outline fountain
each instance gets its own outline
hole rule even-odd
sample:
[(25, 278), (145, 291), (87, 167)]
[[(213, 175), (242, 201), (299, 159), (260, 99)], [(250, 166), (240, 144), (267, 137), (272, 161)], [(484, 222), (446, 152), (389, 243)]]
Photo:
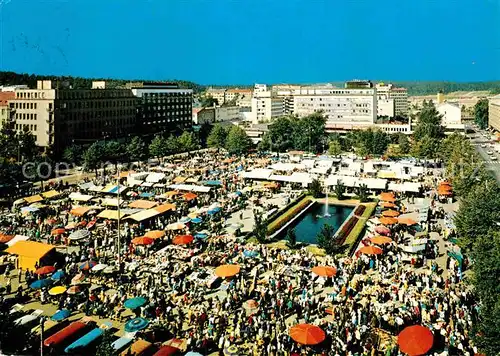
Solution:
[(326, 218), (331, 216), (329, 213), (329, 201), (328, 190), (328, 186), (326, 183), (326, 178), (324, 182), (325, 186), (325, 198), (324, 213), (323, 217), (325, 217)]

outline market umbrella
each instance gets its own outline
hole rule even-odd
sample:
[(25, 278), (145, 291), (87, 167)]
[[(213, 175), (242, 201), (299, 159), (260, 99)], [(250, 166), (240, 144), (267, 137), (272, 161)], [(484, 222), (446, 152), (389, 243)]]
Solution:
[(63, 286), (56, 286), (49, 290), (49, 295), (54, 295), (52, 296), (63, 294), (66, 290), (67, 289)]
[(7, 235), (2, 233), (1, 235), (0, 233), (0, 243), (7, 243), (12, 240), (15, 236), (16, 235)]
[(74, 222), (67, 224), (65, 227), (66, 230), (71, 230), (76, 228), (77, 226), (78, 225)]
[(134, 332), (139, 331), (144, 329), (149, 325), (149, 321), (147, 319), (140, 317), (129, 320), (125, 325), (125, 331), (128, 332)]
[(42, 275), (53, 273), (56, 270), (54, 266), (45, 266), (38, 268), (35, 272), (35, 274)]
[(55, 272), (50, 278), (54, 280), (59, 280), (64, 277), (65, 274), (63, 270), (59, 270)]
[(391, 243), (393, 241), (391, 238), (384, 236), (376, 236), (371, 238), (370, 237), (369, 241), (375, 244), (380, 245)]
[(380, 225), (375, 227), (375, 232), (376, 232), (383, 235), (389, 235), (391, 231), (390, 230), (390, 229), (384, 226)]
[(191, 351), (187, 353), (183, 356), (203, 356), (203, 355), (197, 352), (196, 352)]
[(89, 270), (93, 268), (93, 267), (98, 264), (94, 261), (91, 261), (89, 260), (80, 265), (79, 268), (81, 270)]
[(142, 297), (134, 297), (136, 298), (131, 298), (125, 301), (124, 306), (126, 308), (131, 309), (135, 309), (145, 304), (146, 303), (146, 299)]
[(194, 237), (191, 235), (176, 235), (172, 241), (173, 244), (178, 245), (186, 245), (190, 243), (194, 240)]
[(452, 188), (448, 189), (440, 186), (438, 189), (438, 193), (439, 195), (443, 195), (448, 196), (453, 194), (452, 190), (450, 189)]
[(90, 231), (85, 229), (80, 229), (82, 230), (77, 230), (71, 233), (68, 238), (71, 240), (81, 240), (86, 238), (90, 236)]
[(380, 194), (379, 199), (383, 201), (390, 202), (394, 202), (397, 200), (392, 192), (384, 192)]
[(170, 230), (181, 230), (185, 228), (186, 226), (182, 223), (174, 223), (167, 225), (167, 229)]
[(398, 221), (398, 220), (392, 217), (381, 217), (379, 220), (381, 224), (386, 225), (392, 225), (397, 223)]
[(434, 337), (432, 333), (428, 328), (418, 325), (412, 325), (414, 326), (409, 326), (399, 333), (398, 338), (398, 344), (401, 351), (411, 356), (416, 356), (425, 354), (433, 347)]
[(107, 266), (103, 271), (104, 274), (110, 274), (114, 273), (118, 271), (117, 267), (113, 266)]
[(207, 214), (212, 215), (213, 215), (219, 212), (221, 209), (220, 207), (216, 207), (207, 211)]
[(224, 278), (231, 277), (239, 273), (240, 271), (240, 267), (239, 265), (235, 265), (225, 264), (227, 265), (222, 265), (216, 268), (215, 270), (215, 274), (220, 277)]
[(417, 223), (416, 221), (410, 218), (398, 218), (398, 223), (410, 226), (412, 225), (416, 225)]
[(150, 245), (154, 243), (154, 239), (148, 237), (142, 236), (144, 237), (139, 237), (135, 238), (130, 242), (135, 245)]
[(67, 231), (63, 228), (56, 228), (51, 231), (51, 236), (52, 234), (54, 236), (63, 234)]
[(291, 338), (300, 344), (305, 345), (315, 345), (320, 343), (325, 340), (326, 335), (324, 331), (319, 327), (315, 325), (309, 324), (300, 324), (293, 326), (290, 330), (290, 334)]
[(157, 352), (152, 355), (154, 356), (168, 356), (177, 355), (180, 350), (180, 349), (170, 345), (162, 345)]
[(57, 220), (52, 218), (51, 219), (47, 219), (46, 222), (47, 224), (52, 225), (56, 224), (57, 222)]
[(66, 291), (67, 294), (76, 294), (81, 292), (82, 290), (80, 286), (76, 285), (69, 287)]
[(179, 222), (185, 224), (190, 222), (191, 220), (192, 219), (188, 217), (184, 217), (180, 219)]
[(243, 253), (244, 256), (248, 258), (253, 258), (258, 256), (260, 254), (256, 251), (252, 250), (245, 250)]
[(191, 221), (192, 223), (197, 224), (201, 223), (202, 221), (203, 220), (199, 217), (194, 217), (196, 218), (192, 218)]
[(382, 214), (385, 217), (396, 217), (400, 215), (401, 214), (397, 211), (393, 210), (385, 210), (387, 211), (383, 211)]
[(69, 310), (65, 309), (62, 309), (57, 311), (52, 315), (51, 320), (56, 321), (61, 321), (65, 319), (70, 316), (71, 312)]
[(32, 283), (30, 286), (31, 289), (39, 289), (44, 288), (49, 286), (54, 282), (50, 279), (40, 279), (42, 280), (38, 280)]
[(184, 200), (189, 201), (193, 200), (197, 198), (197, 195), (193, 193), (187, 193), (183, 195)]
[(208, 234), (201, 232), (199, 232), (195, 234), (194, 237), (198, 239), (204, 239), (208, 237)]
[(389, 202), (384, 202), (381, 204), (383, 208), (395, 208), (397, 207), (396, 204)]
[(79, 273), (74, 277), (72, 278), (71, 283), (71, 284), (75, 285), (80, 283), (84, 281), (86, 277), (85, 276), (83, 273)]
[(108, 265), (101, 263), (100, 263), (96, 264), (96, 265), (92, 267), (92, 271), (97, 272), (103, 270), (107, 267), (108, 267)]
[(224, 356), (240, 356), (241, 354), (237, 345), (230, 345), (226, 347), (225, 347), (223, 351)]
[(145, 236), (150, 238), (155, 239), (161, 238), (165, 236), (165, 231), (161, 230), (154, 230), (146, 233)]
[(361, 253), (369, 255), (377, 255), (382, 253), (384, 251), (380, 248), (375, 246), (366, 246), (359, 249), (360, 254)]
[(331, 277), (335, 275), (336, 275), (337, 271), (334, 267), (328, 266), (317, 266), (312, 268), (312, 272), (317, 275), (323, 277)]

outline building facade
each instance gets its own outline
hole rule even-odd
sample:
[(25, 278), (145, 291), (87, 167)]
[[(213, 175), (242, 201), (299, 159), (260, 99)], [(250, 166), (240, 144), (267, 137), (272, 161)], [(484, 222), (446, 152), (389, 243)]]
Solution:
[(211, 124), (215, 122), (215, 108), (213, 107), (207, 107), (203, 108), (193, 108), (192, 111), (192, 119), (194, 124), (196, 125)]
[[(394, 115), (390, 116), (400, 116), (407, 117), (408, 115), (409, 105), (407, 89), (403, 88), (396, 87), (391, 84), (380, 83), (376, 85), (377, 93), (378, 100), (392, 100), (394, 103)], [(388, 116), (387, 114), (382, 116)]]
[(277, 96), (270, 90), (268, 90), (266, 84), (255, 84), (252, 100), (252, 122), (256, 124), (264, 122), (268, 122), (276, 118), (284, 115), (283, 104), (283, 99)]
[(138, 134), (145, 135), (151, 135), (159, 133), (172, 132), (180, 132), (192, 128), (192, 112), (193, 90), (179, 88), (178, 84), (162, 83), (154, 83), (129, 83), (126, 85), (137, 99), (137, 106), (136, 129)]
[(492, 128), (498, 132), (500, 132), (500, 95), (497, 95), (489, 99), (489, 110), (488, 112), (489, 116), (489, 120), (488, 125)]
[(0, 129), (6, 124), (10, 122), (10, 112), (9, 101), (14, 99), (15, 98), (15, 94), (12, 90), (12, 92), (6, 91), (1, 91), (0, 94)]
[(129, 89), (89, 89), (85, 90), (61, 89), (53, 89), (51, 81), (38, 81), (36, 89), (18, 89), (14, 92), (16, 98), (9, 100), (10, 116), (14, 129), (19, 132), (27, 129), (34, 135), (37, 146), (51, 148), (56, 155), (61, 154), (64, 148), (73, 143), (88, 144), (106, 137), (121, 137), (134, 132), (136, 121), (136, 98)]
[(226, 92), (227, 89), (223, 88), (208, 88), (206, 92), (206, 95), (211, 97), (217, 100), (217, 104), (220, 105), (221, 105), (225, 102), (225, 98)]
[(215, 122), (219, 122), (236, 121), (240, 119), (240, 107), (236, 106), (221, 106), (213, 108), (215, 109)]
[(224, 104), (229, 102), (241, 108), (251, 108), (251, 102), (253, 93), (253, 89), (240, 89), (237, 88), (233, 89), (228, 89), (225, 93)]
[(460, 108), (458, 104), (454, 103), (445, 102), (437, 105), (436, 106), (437, 111), (442, 115), (441, 124), (445, 127), (449, 127), (462, 124), (461, 117), (462, 119), (462, 113)]

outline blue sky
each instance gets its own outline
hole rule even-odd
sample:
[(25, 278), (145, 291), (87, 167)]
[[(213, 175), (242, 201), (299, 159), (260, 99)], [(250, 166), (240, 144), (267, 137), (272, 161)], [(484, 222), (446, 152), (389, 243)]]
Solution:
[(324, 82), (351, 79), (483, 81), (500, 80), (500, 0), (243, 0), (0, 0), (0, 69), (41, 74), (61, 74), (91, 77), (133, 78), (163, 80), (170, 79), (190, 80), (203, 84), (237, 84), (294, 82), (299, 83)]

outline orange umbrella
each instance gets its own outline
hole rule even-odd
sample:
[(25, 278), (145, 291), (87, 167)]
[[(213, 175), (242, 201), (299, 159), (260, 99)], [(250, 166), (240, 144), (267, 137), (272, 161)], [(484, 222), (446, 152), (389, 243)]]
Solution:
[(176, 235), (172, 241), (173, 244), (178, 245), (186, 245), (192, 242), (194, 239), (192, 235)]
[(410, 218), (398, 218), (398, 222), (401, 224), (407, 225), (409, 226), (417, 224), (418, 223), (414, 220)]
[(397, 200), (392, 192), (384, 192), (380, 194), (379, 199), (383, 201), (390, 202), (394, 202)]
[(396, 217), (400, 215), (401, 214), (397, 211), (393, 210), (387, 210), (382, 212), (382, 215), (386, 217)]
[(35, 272), (35, 274), (42, 275), (52, 273), (55, 271), (55, 267), (53, 266), (46, 266), (38, 268)]
[(240, 271), (240, 266), (238, 265), (232, 265), (228, 264), (226, 265), (222, 265), (216, 268), (215, 270), (215, 274), (220, 277), (224, 278), (231, 277), (239, 273)]
[(359, 249), (359, 252), (365, 254), (369, 255), (373, 255), (382, 254), (383, 250), (381, 248), (374, 246), (366, 246)]
[(376, 236), (371, 238), (370, 237), (369, 241), (375, 244), (380, 245), (391, 243), (393, 241), (391, 238), (384, 236)]
[(47, 219), (46, 222), (47, 224), (52, 225), (56, 224), (57, 222), (57, 220), (52, 218), (53, 219)]
[(63, 234), (67, 231), (63, 228), (56, 228), (51, 231), (51, 234), (54, 236)]
[(453, 193), (452, 191), (448, 189), (444, 189), (441, 187), (439, 187), (438, 190), (438, 194), (440, 195), (444, 195), (449, 196), (447, 195), (452, 195)]
[(398, 336), (398, 344), (401, 351), (411, 356), (415, 356), (422, 355), (426, 354), (433, 346), (434, 338), (432, 332), (428, 328), (418, 325), (414, 325), (405, 328)]
[(337, 271), (334, 267), (326, 266), (317, 266), (312, 268), (312, 272), (319, 276), (324, 277), (330, 277), (336, 275)]
[(290, 330), (290, 335), (293, 340), (300, 344), (305, 345), (315, 345), (320, 343), (325, 340), (326, 335), (324, 331), (319, 327), (315, 325), (309, 324), (300, 324), (293, 326)]
[(1, 233), (0, 234), (0, 243), (6, 243), (13, 239), (16, 236), (14, 235), (8, 235)]
[(197, 195), (193, 193), (187, 193), (183, 195), (183, 197), (186, 201), (190, 201), (197, 198)]
[(392, 217), (381, 217), (379, 220), (381, 224), (386, 225), (392, 225), (397, 223), (398, 221), (398, 220)]
[(161, 238), (165, 236), (165, 231), (161, 230), (154, 230), (146, 233), (145, 236), (154, 239)]
[(383, 202), (382, 205), (383, 208), (395, 208), (397, 207), (396, 204), (389, 202)]
[(138, 237), (133, 239), (131, 242), (135, 245), (148, 245), (153, 244), (154, 240), (152, 238), (144, 236), (140, 237)]
[(170, 191), (165, 193), (164, 192), (164, 196), (168, 197), (172, 197), (180, 193), (176, 191)]

